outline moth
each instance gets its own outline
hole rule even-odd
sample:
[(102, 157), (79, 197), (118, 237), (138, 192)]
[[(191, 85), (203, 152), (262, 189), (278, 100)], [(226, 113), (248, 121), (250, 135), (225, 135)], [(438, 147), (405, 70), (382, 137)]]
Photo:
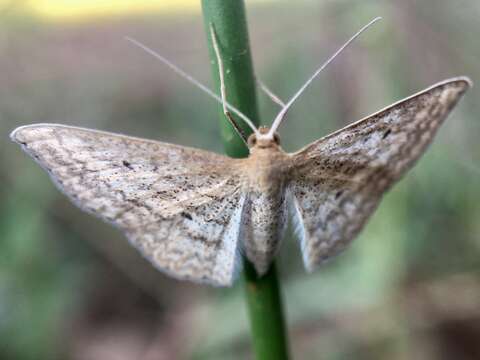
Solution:
[[(11, 133), (11, 139), (17, 143), (48, 172), (56, 186), (80, 208), (118, 227), (135, 247), (158, 269), (176, 278), (219, 286), (229, 286), (235, 281), (243, 255), (253, 264), (259, 276), (265, 274), (276, 254), (285, 231), (289, 214), (297, 224), (305, 268), (310, 271), (343, 250), (361, 230), (378, 205), (384, 193), (410, 169), (427, 148), (441, 124), (471, 84), (467, 77), (459, 77), (443, 81), (318, 140), (294, 153), (282, 151), (277, 129), (288, 109), (309, 82), (284, 106), (270, 128), (264, 127), (257, 128), (250, 122), (253, 133), (249, 136), (242, 135), (249, 148), (249, 158), (237, 159), (198, 149), (100, 131), (55, 124), (37, 124), (19, 127)], [(226, 101), (225, 89), (221, 88), (221, 100), (228, 119), (235, 125), (230, 109), (241, 117), (241, 113)], [(223, 69), (214, 30), (211, 31), (223, 85)]]

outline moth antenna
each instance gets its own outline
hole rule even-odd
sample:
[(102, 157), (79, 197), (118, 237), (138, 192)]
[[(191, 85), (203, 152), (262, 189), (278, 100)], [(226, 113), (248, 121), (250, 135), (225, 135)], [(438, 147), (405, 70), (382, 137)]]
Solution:
[(256, 77), (256, 81), (261, 90), (275, 103), (283, 107), (286, 105), (278, 96), (273, 93), (269, 87), (263, 82), (257, 78)]
[(221, 57), (220, 50), (218, 42), (214, 28), (212, 23), (210, 23), (210, 32), (212, 43), (214, 50), (216, 56), (219, 74), (220, 84), (220, 90), (223, 110), (224, 114), (245, 143), (248, 145), (248, 137), (242, 129), (238, 124), (226, 106), (227, 101), (226, 98), (226, 91), (224, 75), (224, 70), (223, 61)]
[(318, 68), (315, 72), (302, 86), (292, 97), (287, 103), (281, 110), (275, 118), (269, 131), (267, 135), (271, 137), (278, 128), (290, 107), (305, 90), (313, 81), (318, 75), (322, 71), (348, 46), (361, 34), (368, 28), (376, 22), (382, 19), (381, 17), (376, 17), (364, 26), (356, 33), (346, 42), (325, 62)]
[[(206, 86), (197, 80), (177, 66), (161, 55), (152, 49), (140, 42), (131, 37), (125, 36), (125, 39), (132, 43), (143, 50), (159, 60), (166, 65), (176, 73), (194, 85), (214, 99), (218, 102), (223, 105), (222, 99)], [(258, 133), (257, 129), (249, 118), (239, 110), (232, 105), (225, 101), (225, 107), (237, 115), (241, 119), (256, 133)]]

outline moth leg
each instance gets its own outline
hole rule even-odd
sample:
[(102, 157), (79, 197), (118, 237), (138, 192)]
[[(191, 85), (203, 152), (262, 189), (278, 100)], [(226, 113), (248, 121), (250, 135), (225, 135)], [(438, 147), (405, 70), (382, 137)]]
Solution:
[(257, 84), (264, 93), (275, 103), (282, 107), (285, 107), (286, 105), (283, 100), (282, 100), (270, 90), (270, 88), (266, 86), (266, 84), (257, 78), (256, 79)]
[(210, 24), (210, 29), (212, 40), (212, 42), (216, 57), (219, 71), (220, 83), (220, 88), (223, 110), (224, 114), (230, 122), (245, 143), (247, 145), (247, 136), (241, 127), (237, 123), (233, 116), (228, 109), (226, 103), (226, 91), (224, 77), (224, 71), (223, 62), (221, 58), (217, 39), (215, 31), (212, 24)]

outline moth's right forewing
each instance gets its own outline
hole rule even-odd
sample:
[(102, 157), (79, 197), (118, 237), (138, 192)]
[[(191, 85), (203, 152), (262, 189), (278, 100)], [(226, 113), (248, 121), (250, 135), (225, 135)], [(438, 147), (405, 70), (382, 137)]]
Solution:
[(323, 261), (338, 253), (355, 237), (377, 206), (384, 192), (410, 168), (423, 153), (432, 140), (439, 127), (470, 85), (469, 79), (463, 78), (456, 78), (442, 82), (321, 139), (292, 155), (293, 172), (290, 189), (294, 211), (294, 217), (302, 230), (302, 251), (307, 269), (313, 269)]
[(201, 150), (92, 130), (51, 124), (39, 124), (19, 128), (12, 133), (11, 137), (48, 172), (58, 188), (71, 198), (77, 206), (111, 223), (124, 231), (134, 246), (158, 268), (178, 278), (217, 285), (230, 285), (234, 280), (239, 262), (238, 242), (243, 206), (245, 199), (241, 191), (240, 180), (242, 174), (237, 174), (226, 157)]

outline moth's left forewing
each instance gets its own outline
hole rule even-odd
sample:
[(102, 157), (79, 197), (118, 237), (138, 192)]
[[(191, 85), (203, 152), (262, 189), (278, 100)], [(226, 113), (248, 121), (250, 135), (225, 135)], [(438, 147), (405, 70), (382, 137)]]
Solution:
[(58, 188), (80, 208), (116, 226), (126, 234), (131, 244), (157, 268), (177, 278), (220, 286), (230, 286), (236, 277), (240, 256), (238, 248), (245, 197), (241, 187), (241, 175), (232, 168), (230, 158), (197, 149), (88, 129), (52, 124), (37, 124), (18, 128), (10, 136), (16, 142), (46, 170)]
[(303, 254), (305, 265), (310, 270), (340, 251), (355, 237), (377, 206), (384, 192), (408, 170), (422, 154), (430, 143), (439, 127), (470, 85), (468, 78), (454, 78), (435, 85), (327, 136), (314, 142), (296, 153), (292, 154), (292, 179), (289, 189), (292, 201), (293, 215), (301, 230)]

